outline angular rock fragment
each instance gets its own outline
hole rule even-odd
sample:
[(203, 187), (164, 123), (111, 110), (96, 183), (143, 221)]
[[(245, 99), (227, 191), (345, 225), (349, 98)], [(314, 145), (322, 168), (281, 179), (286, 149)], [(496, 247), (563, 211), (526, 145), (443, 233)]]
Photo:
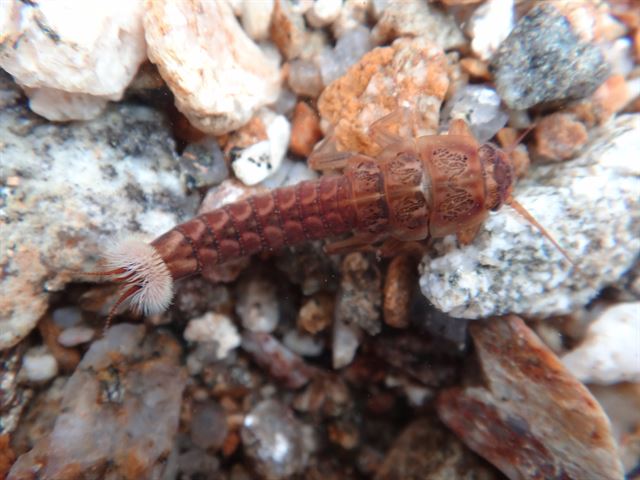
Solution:
[(163, 0), (148, 2), (144, 22), (149, 57), (158, 67), (160, 73), (176, 97), (176, 107), (199, 129), (210, 134), (219, 135), (235, 129), (248, 122), (259, 108), (275, 101), (280, 93), (280, 76), (278, 65), (265, 55), (241, 28), (227, 2), (217, 1), (186, 0), (178, 3)]
[(17, 186), (7, 188), (6, 192), (0, 258), (4, 273), (0, 280), (0, 350), (15, 344), (32, 330), (46, 309), (50, 291), (58, 291), (70, 280), (68, 271), (95, 271), (98, 257), (119, 237), (134, 233), (153, 238), (193, 213), (195, 206), (185, 197), (175, 170), (175, 151), (165, 119), (158, 113), (146, 107), (117, 105), (92, 122), (68, 125), (44, 125), (23, 107), (0, 111), (0, 178), (16, 177), (20, 180)]
[(416, 115), (415, 131), (405, 133), (420, 135), (435, 133), (438, 129), (440, 107), (449, 86), (446, 57), (440, 48), (422, 38), (400, 38), (388, 47), (377, 48), (369, 52), (343, 76), (334, 82), (324, 90), (318, 101), (319, 112), (323, 120), (332, 127), (338, 150), (374, 154), (380, 150), (369, 134), (369, 127), (377, 120), (404, 107)]
[(492, 463), (511, 479), (548, 478), (591, 478), (621, 480), (624, 476), (608, 418), (588, 390), (564, 368), (560, 361), (518, 317), (508, 316), (470, 325), (470, 328), (482, 370), (485, 386), (458, 387), (443, 391), (438, 398), (437, 407), (439, 416), (467, 445)]
[(93, 475), (126, 479), (153, 478), (161, 477), (167, 466), (165, 460), (173, 450), (178, 424), (182, 392), (186, 382), (186, 373), (179, 365), (180, 347), (168, 334), (156, 333), (145, 335), (144, 327), (127, 324), (120, 324), (110, 329), (104, 338), (93, 344), (66, 385), (61, 407), (52, 432), (37, 441), (33, 449), (19, 458), (9, 473), (8, 479), (29, 478), (34, 470), (38, 470), (38, 477), (43, 479), (66, 478), (87, 478)]
[(342, 265), (342, 278), (336, 299), (335, 319), (350, 324), (355, 324), (362, 328), (370, 335), (377, 335), (381, 330), (380, 308), (382, 303), (382, 295), (381, 274), (376, 264), (368, 257), (358, 252), (347, 255), (344, 259)]
[(143, 0), (118, 0), (111, 2), (62, 0), (53, 2), (29, 2), (7, 1), (2, 4), (3, 12), (0, 16), (0, 67), (8, 71), (25, 90), (30, 99), (31, 109), (50, 120), (61, 121), (78, 119), (87, 120), (95, 117), (101, 113), (109, 100), (120, 100), (126, 87), (134, 77), (140, 65), (146, 58), (146, 47), (142, 23)]
[(406, 0), (399, 2), (391, 1), (387, 3), (372, 33), (377, 44), (382, 44), (401, 36), (421, 37), (445, 50), (462, 46), (466, 43), (464, 36), (451, 15), (446, 13), (432, 3), (419, 0)]
[(525, 109), (544, 102), (575, 100), (587, 97), (608, 77), (609, 68), (598, 47), (582, 38), (569, 21), (551, 2), (539, 2), (517, 24), (515, 28), (500, 46), (491, 61), (495, 69), (496, 88), (505, 103), (512, 109)]
[(599, 129), (592, 130), (592, 139), (578, 158), (559, 164), (533, 166), (526, 178), (514, 189), (514, 196), (555, 238), (576, 262), (580, 270), (574, 270), (553, 245), (515, 212), (506, 206), (490, 216), (471, 245), (460, 248), (452, 236), (434, 244), (438, 253), (433, 259), (429, 255), (423, 259), (420, 285), (423, 293), (437, 308), (455, 317), (475, 318), (512, 313), (543, 316), (568, 313), (585, 305), (605, 286), (616, 281), (629, 269), (640, 252), (640, 199), (638, 192), (639, 163), (635, 160), (640, 149), (640, 114), (621, 116)]

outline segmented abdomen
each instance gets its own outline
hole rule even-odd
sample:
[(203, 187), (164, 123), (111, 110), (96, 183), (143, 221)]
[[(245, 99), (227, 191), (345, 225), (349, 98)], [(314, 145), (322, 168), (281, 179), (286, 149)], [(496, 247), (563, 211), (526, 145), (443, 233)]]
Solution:
[(169, 268), (174, 279), (201, 272), (205, 265), (215, 265), (256, 253), (275, 251), (307, 241), (335, 236), (353, 230), (358, 222), (356, 206), (352, 200), (353, 196), (351, 181), (347, 176), (324, 176), (317, 181), (304, 181), (294, 186), (280, 188), (233, 203), (194, 218), (175, 227), (151, 243), (160, 254)]

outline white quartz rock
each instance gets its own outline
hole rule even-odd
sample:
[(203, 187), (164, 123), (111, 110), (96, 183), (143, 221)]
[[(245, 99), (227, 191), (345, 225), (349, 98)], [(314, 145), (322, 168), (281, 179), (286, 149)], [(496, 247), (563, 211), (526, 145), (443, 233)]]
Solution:
[(470, 18), (467, 31), (472, 38), (471, 46), (473, 51), (483, 60), (488, 60), (493, 54), (501, 43), (509, 34), (514, 26), (514, 0), (488, 0), (479, 6)]
[(567, 163), (533, 166), (526, 179), (516, 186), (514, 196), (555, 238), (577, 262), (579, 270), (573, 268), (553, 245), (507, 205), (488, 218), (471, 245), (460, 248), (453, 236), (435, 243), (435, 257), (425, 256), (422, 262), (420, 284), (423, 294), (439, 309), (455, 317), (476, 318), (509, 313), (540, 316), (567, 313), (586, 304), (605, 286), (616, 281), (631, 265), (640, 252), (640, 199), (638, 192), (640, 168), (636, 153), (640, 150), (640, 114), (620, 116), (592, 133), (593, 138), (580, 157)]
[(25, 90), (31, 101), (31, 109), (51, 120), (87, 119), (96, 117), (104, 108), (108, 100), (119, 100), (141, 64), (146, 58), (146, 47), (142, 24), (143, 0), (115, 0), (107, 2), (99, 0), (88, 0), (80, 2), (73, 0), (44, 0), (37, 2), (22, 2), (15, 0), (5, 0), (0, 7), (0, 67), (8, 71)]
[(279, 95), (281, 79), (278, 65), (271, 57), (266, 55), (243, 31), (226, 1), (209, 1), (187, 0), (176, 2), (169, 0), (147, 1), (144, 22), (149, 57), (157, 66), (160, 73), (174, 94), (177, 108), (200, 130), (215, 135), (220, 135), (236, 129), (246, 123), (260, 107), (275, 102)]
[(241, 17), (242, 25), (246, 33), (254, 40), (266, 40), (269, 36), (269, 29), (271, 22), (271, 18), (274, 7), (274, 0), (262, 0), (258, 1), (252, 0), (244, 0), (242, 3)]
[(251, 145), (235, 155), (231, 165), (235, 175), (246, 185), (251, 186), (256, 184), (275, 174), (279, 169), (283, 161), (288, 147), (291, 131), (290, 122), (282, 115), (276, 115), (269, 111), (265, 110), (260, 114), (266, 126), (267, 139)]
[(241, 339), (237, 328), (230, 318), (226, 315), (208, 312), (201, 317), (189, 321), (184, 333), (184, 338), (188, 341), (203, 343), (216, 343), (216, 349), (215, 355), (218, 360), (223, 359), (227, 357), (230, 351), (234, 349), (240, 345)]
[(603, 385), (608, 385), (620, 382), (640, 382), (640, 302), (618, 304), (608, 308), (588, 328), (585, 339), (577, 347), (562, 358), (564, 364), (577, 378), (586, 383), (595, 383)]

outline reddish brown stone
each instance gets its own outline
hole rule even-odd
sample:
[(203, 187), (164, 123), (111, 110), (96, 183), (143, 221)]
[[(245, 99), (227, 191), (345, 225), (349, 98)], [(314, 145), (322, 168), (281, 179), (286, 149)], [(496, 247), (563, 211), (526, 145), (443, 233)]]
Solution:
[[(371, 155), (376, 154), (380, 149), (369, 133), (370, 125), (385, 116), (398, 111), (400, 107), (406, 107), (415, 117), (413, 132), (403, 129), (400, 133), (406, 136), (420, 134), (435, 133), (438, 127), (440, 107), (449, 86), (446, 57), (440, 48), (421, 38), (400, 38), (388, 47), (376, 48), (366, 54), (340, 78), (327, 87), (320, 96), (318, 106), (321, 117), (335, 127), (334, 132), (338, 150), (359, 152)], [(407, 125), (398, 125), (399, 129)]]
[(407, 256), (398, 256), (391, 261), (388, 268), (384, 286), (384, 297), (383, 304), (384, 320), (386, 324), (396, 328), (406, 328), (409, 324), (409, 314), (412, 288), (415, 283), (415, 269), (411, 257)]
[(468, 57), (460, 60), (460, 65), (465, 72), (469, 74), (472, 78), (487, 81), (491, 79), (491, 73), (487, 64), (487, 63), (479, 59), (472, 57)]
[(587, 389), (567, 371), (560, 361), (517, 316), (510, 316), (472, 324), (470, 329), (477, 351), (486, 387), (474, 386), (444, 390), (438, 398), (437, 407), (440, 418), (471, 448), (496, 466), (511, 479), (550, 478), (583, 479), (623, 479), (623, 473), (608, 419), (600, 406)]
[(16, 457), (11, 447), (10, 442), (10, 434), (2, 434), (0, 437), (0, 478), (4, 479), (8, 473), (10, 468), (14, 462)]
[(588, 139), (588, 133), (583, 123), (577, 120), (573, 115), (565, 113), (554, 113), (540, 120), (535, 130), (536, 150), (537, 154), (548, 160), (558, 161), (567, 160), (575, 156), (580, 149), (585, 145)]
[(297, 323), (300, 328), (312, 334), (318, 333), (324, 330), (333, 323), (334, 305), (334, 296), (323, 293), (319, 293), (306, 300), (299, 311), (298, 316)]
[(80, 361), (80, 353), (76, 350), (72, 348), (68, 348), (64, 347), (58, 343), (57, 339), (62, 330), (54, 323), (49, 315), (45, 315), (38, 324), (38, 328), (44, 342), (53, 356), (55, 357), (61, 369), (66, 372), (72, 372), (76, 367)]
[(320, 129), (318, 114), (305, 102), (299, 102), (296, 106), (293, 114), (291, 138), (289, 148), (294, 154), (307, 157), (310, 154), (314, 146), (322, 137), (322, 133)]

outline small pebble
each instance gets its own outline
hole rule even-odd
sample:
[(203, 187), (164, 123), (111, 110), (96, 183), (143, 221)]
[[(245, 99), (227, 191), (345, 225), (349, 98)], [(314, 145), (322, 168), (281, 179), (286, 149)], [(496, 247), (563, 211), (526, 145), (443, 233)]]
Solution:
[(224, 160), (224, 156), (217, 142), (211, 138), (207, 138), (198, 143), (193, 143), (187, 146), (180, 157), (180, 167), (182, 178), (186, 191), (190, 192), (204, 187), (208, 187), (219, 184), (228, 177), (228, 169)]
[(306, 19), (311, 26), (315, 28), (322, 28), (332, 23), (337, 18), (340, 13), (342, 5), (342, 0), (316, 0), (311, 8), (306, 13)]
[(204, 402), (197, 402), (192, 405), (192, 412), (190, 434), (191, 439), (195, 445), (204, 450), (210, 449), (215, 450), (219, 449), (223, 444), (228, 432), (226, 416), (225, 412), (217, 402), (210, 401)]
[(468, 33), (472, 38), (471, 47), (474, 53), (482, 60), (488, 60), (494, 54), (498, 47), (507, 37), (513, 28), (514, 22), (514, 0), (486, 0), (473, 13), (468, 23)]
[(291, 136), (289, 148), (292, 153), (305, 157), (309, 155), (315, 145), (322, 137), (322, 132), (320, 129), (319, 118), (316, 112), (305, 102), (300, 102), (296, 105), (293, 116)]
[(267, 333), (255, 333), (247, 331), (243, 333), (242, 344), (242, 348), (251, 355), (255, 362), (265, 370), (286, 388), (295, 389), (302, 387), (309, 382), (313, 374), (313, 369), (306, 364), (302, 358), (290, 350), (271, 335)]
[(272, 332), (277, 326), (279, 319), (279, 307), (276, 286), (267, 277), (261, 276), (254, 276), (239, 283), (238, 290), (236, 307), (236, 312), (241, 319), (243, 327), (248, 330), (254, 332)]
[(92, 328), (84, 326), (76, 326), (74, 327), (64, 328), (57, 338), (59, 344), (65, 347), (74, 347), (89, 342), (95, 336), (95, 330)]
[(501, 107), (501, 101), (499, 96), (493, 88), (481, 85), (467, 85), (456, 91), (454, 95), (445, 105), (442, 117), (452, 119), (461, 118), (467, 122), (477, 140), (481, 143), (488, 141), (507, 123), (508, 115)]
[(535, 152), (546, 160), (559, 161), (568, 160), (575, 156), (586, 143), (588, 139), (588, 133), (583, 123), (577, 120), (574, 115), (563, 113), (554, 113), (545, 117), (537, 123), (534, 133), (536, 142), (535, 147)]
[(263, 0), (259, 1), (242, 1), (242, 7), (241, 20), (244, 31), (253, 39), (258, 41), (267, 39), (269, 35), (269, 30), (271, 22), (272, 13), (274, 9), (274, 0)]
[(289, 65), (288, 83), (291, 89), (297, 94), (302, 96), (306, 96), (314, 98), (320, 94), (324, 87), (322, 77), (320, 73), (320, 68), (313, 62), (309, 60), (295, 59)]
[(357, 325), (348, 323), (342, 319), (336, 318), (333, 327), (332, 352), (332, 365), (335, 370), (348, 366), (352, 362), (363, 337), (363, 332)]
[(396, 328), (406, 328), (409, 324), (409, 313), (412, 291), (416, 279), (415, 266), (410, 257), (401, 255), (393, 258), (389, 265), (384, 285), (384, 300), (383, 304), (384, 320), (386, 324)]
[(308, 299), (304, 302), (298, 314), (297, 325), (304, 330), (312, 334), (318, 333), (324, 330), (332, 324), (334, 312), (334, 300), (333, 295), (319, 293)]
[(585, 339), (573, 350), (564, 356), (562, 360), (565, 365), (577, 378), (586, 383), (595, 383), (603, 385), (608, 385), (620, 382), (640, 382), (640, 302), (617, 304), (607, 309), (588, 328)]
[(287, 332), (284, 337), (283, 340), (284, 345), (294, 352), (302, 356), (315, 357), (321, 354), (324, 349), (324, 342), (320, 339), (313, 336), (307, 333), (302, 333), (294, 329)]
[(363, 27), (357, 27), (347, 32), (339, 38), (333, 49), (325, 49), (317, 62), (319, 66), (321, 77), (324, 85), (327, 86), (346, 73), (351, 66), (361, 59), (362, 56), (372, 48), (369, 29)]
[(240, 345), (241, 339), (236, 326), (228, 316), (222, 314), (209, 312), (202, 317), (190, 320), (184, 332), (184, 337), (187, 341), (203, 343), (215, 343), (216, 347), (216, 358), (220, 360), (226, 358), (231, 351)]
[(250, 186), (255, 185), (276, 172), (280, 166), (286, 153), (290, 138), (291, 127), (288, 121), (283, 115), (268, 115), (269, 120), (266, 127), (268, 139), (254, 144), (238, 152), (233, 153), (231, 166), (237, 178), (241, 180), (244, 184)]
[(305, 467), (309, 457), (309, 453), (303, 440), (302, 425), (288, 408), (275, 400), (264, 400), (253, 408), (247, 415), (244, 420), (241, 431), (241, 436), (245, 454), (251, 460), (256, 470), (262, 477), (275, 480), (289, 478), (297, 473), (301, 473)]
[(47, 382), (56, 376), (58, 372), (58, 364), (54, 356), (49, 353), (48, 349), (44, 346), (30, 348), (25, 354), (22, 359), (22, 368), (19, 373), (27, 382), (42, 383)]
[(77, 307), (63, 307), (53, 310), (52, 315), (53, 322), (60, 328), (66, 328), (78, 325), (82, 322), (82, 314), (81, 310)]

